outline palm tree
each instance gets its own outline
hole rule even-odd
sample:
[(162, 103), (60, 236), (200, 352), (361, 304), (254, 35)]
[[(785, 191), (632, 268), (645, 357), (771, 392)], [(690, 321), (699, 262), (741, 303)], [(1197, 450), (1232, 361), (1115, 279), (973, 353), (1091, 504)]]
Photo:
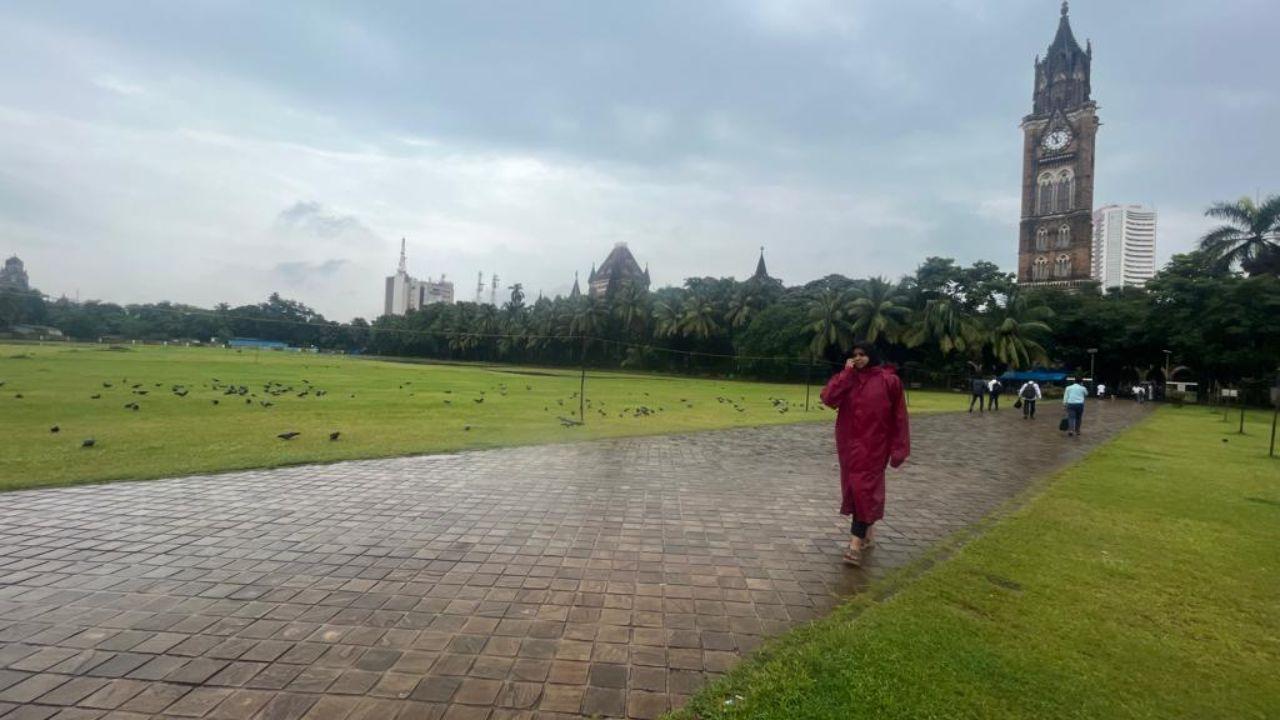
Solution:
[(762, 303), (762, 299), (755, 283), (746, 283), (730, 298), (726, 319), (730, 326), (735, 329), (746, 326), (754, 316)]
[(670, 338), (679, 333), (681, 318), (678, 306), (671, 302), (661, 301), (654, 304), (653, 317), (655, 327), (654, 334), (656, 338)]
[(954, 352), (964, 353), (982, 346), (982, 330), (974, 318), (965, 313), (958, 298), (944, 294), (928, 300), (912, 326), (903, 335), (903, 341), (909, 347), (919, 347), (926, 344), (934, 344), (944, 358)]
[(648, 321), (648, 294), (646, 290), (634, 283), (624, 283), (614, 296), (612, 300), (614, 317), (620, 322), (626, 340), (630, 341), (641, 340)]
[(811, 351), (816, 355), (823, 355), (827, 348), (834, 345), (842, 349), (852, 342), (852, 328), (847, 319), (848, 295), (828, 288), (811, 301), (808, 314), (810, 321), (807, 329), (814, 334), (811, 344)]
[(1216, 203), (1205, 212), (1205, 216), (1227, 221), (1227, 223), (1207, 233), (1200, 241), (1200, 249), (1221, 268), (1228, 268), (1238, 264), (1247, 272), (1260, 269), (1268, 265), (1276, 265), (1276, 258), (1280, 256), (1280, 195), (1269, 196), (1260, 206), (1246, 196), (1235, 203)]
[(571, 334), (579, 337), (596, 335), (608, 317), (608, 308), (604, 297), (592, 296), (578, 300), (572, 312), (569, 329)]
[(854, 298), (847, 309), (851, 329), (855, 337), (861, 337), (874, 344), (882, 338), (889, 342), (895, 342), (910, 314), (909, 308), (905, 306), (905, 299), (898, 287), (881, 277), (873, 277), (855, 291)]
[(1022, 369), (1034, 363), (1045, 363), (1048, 358), (1044, 347), (1035, 339), (1051, 335), (1052, 329), (1045, 321), (1055, 316), (1052, 309), (1042, 304), (1032, 305), (1022, 294), (1015, 294), (1009, 297), (992, 330), (991, 340), (993, 353), (996, 359), (1014, 369)]
[(681, 309), (680, 320), (680, 331), (687, 336), (705, 340), (720, 330), (715, 305), (708, 297), (698, 293), (692, 293), (686, 297)]

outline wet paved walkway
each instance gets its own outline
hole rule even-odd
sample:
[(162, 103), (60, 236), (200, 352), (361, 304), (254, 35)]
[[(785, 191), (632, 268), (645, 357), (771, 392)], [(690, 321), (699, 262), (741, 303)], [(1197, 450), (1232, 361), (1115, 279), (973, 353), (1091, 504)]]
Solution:
[(436, 718), (484, 720), (658, 716), (769, 637), (822, 613), (884, 569), (905, 563), (930, 543), (982, 516), (1047, 470), (1072, 460), (1143, 414), (1134, 404), (1118, 403), (1088, 408), (1084, 440), (1069, 440), (1056, 433), (1056, 406), (1044, 402), (1040, 420), (1025, 423), (1012, 409), (981, 417), (958, 414), (916, 418), (912, 462), (890, 477), (887, 517), (866, 571), (846, 569), (838, 561), (848, 528), (841, 517), (829, 425), (784, 426), (358, 462), (157, 481), (0, 494), (0, 718)]

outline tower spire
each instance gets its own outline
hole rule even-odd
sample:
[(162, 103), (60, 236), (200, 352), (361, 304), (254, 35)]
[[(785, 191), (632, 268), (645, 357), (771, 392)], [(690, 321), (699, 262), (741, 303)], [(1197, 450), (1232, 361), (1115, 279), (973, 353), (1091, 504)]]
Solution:
[(407, 262), (405, 244), (405, 239), (402, 237), (398, 268), (398, 272), (403, 274), (407, 272)]
[(1064, 17), (1068, 15), (1069, 9), (1069, 5), (1068, 0), (1063, 0), (1061, 7), (1061, 15)]

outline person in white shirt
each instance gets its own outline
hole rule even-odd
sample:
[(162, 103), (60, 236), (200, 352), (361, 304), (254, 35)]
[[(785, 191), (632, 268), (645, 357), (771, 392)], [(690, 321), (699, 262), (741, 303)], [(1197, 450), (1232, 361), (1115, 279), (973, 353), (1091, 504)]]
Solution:
[(1018, 395), (1022, 403), (1023, 419), (1034, 419), (1036, 410), (1036, 401), (1042, 398), (1041, 390), (1038, 384), (1032, 380), (1028, 380), (1019, 390)]
[(1106, 397), (1106, 385), (1102, 383), (1099, 383), (1096, 388), (1097, 398), (1102, 399)]

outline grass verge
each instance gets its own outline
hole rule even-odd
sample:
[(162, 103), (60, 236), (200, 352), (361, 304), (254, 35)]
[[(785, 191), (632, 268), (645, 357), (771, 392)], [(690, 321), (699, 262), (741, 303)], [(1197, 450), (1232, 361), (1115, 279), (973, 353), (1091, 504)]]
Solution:
[[(518, 367), (400, 363), (326, 355), (156, 347), (111, 348), (98, 345), (0, 345), (0, 490), (111, 480), (140, 479), (251, 468), (597, 438), (678, 432), (832, 419), (812, 389), (811, 412), (804, 412), (805, 388), (801, 385), (696, 379), (686, 377), (591, 371), (586, 381), (586, 424), (576, 425), (580, 379), (577, 371)], [(912, 392), (912, 411), (919, 413), (962, 407), (963, 398), (949, 394)], [(276, 436), (291, 431), (300, 434), (287, 442)], [(87, 437), (96, 441), (91, 449), (80, 447)]]
[(1280, 716), (1280, 613), (1280, 460), (1266, 457), (1271, 414), (1251, 413), (1244, 437), (1218, 414), (1190, 407), (1165, 408), (1054, 478), (1037, 497), (1000, 520), (945, 561), (905, 584), (901, 575), (816, 622), (776, 640), (693, 699), (675, 718), (1058, 718), (1267, 718)]

